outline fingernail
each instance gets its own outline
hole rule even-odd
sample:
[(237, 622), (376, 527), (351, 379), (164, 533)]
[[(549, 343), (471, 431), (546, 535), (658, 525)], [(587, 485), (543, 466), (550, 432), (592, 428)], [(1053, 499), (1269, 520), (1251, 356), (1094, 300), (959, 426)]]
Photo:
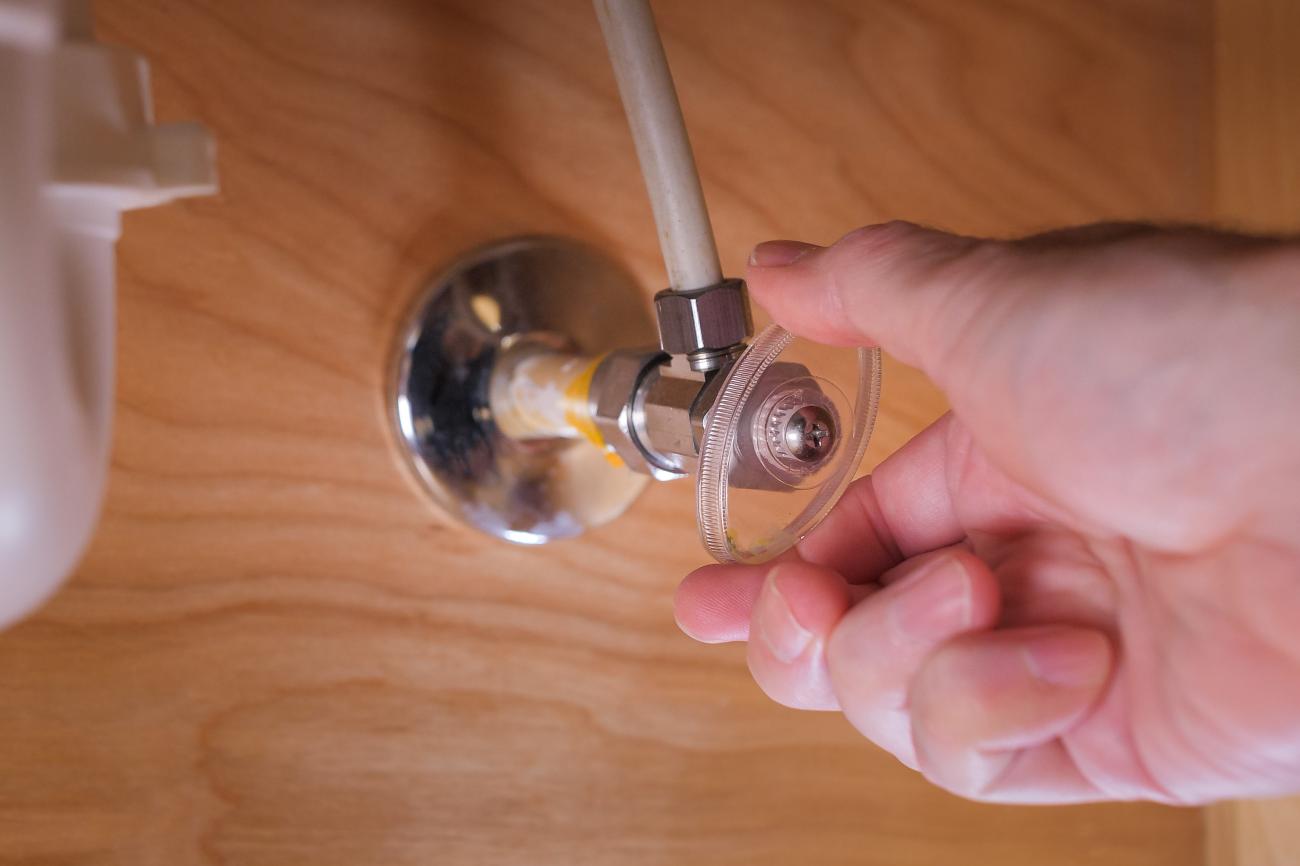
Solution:
[(779, 565), (769, 573), (753, 624), (759, 638), (775, 658), (782, 662), (790, 662), (802, 655), (814, 638), (814, 634), (799, 623), (782, 593), (780, 587), (780, 574), (782, 570)]
[(796, 241), (784, 240), (776, 240), (762, 243), (756, 246), (750, 255), (749, 262), (750, 266), (767, 267), (781, 267), (791, 265), (811, 252), (822, 248), (815, 245)]
[(1110, 665), (1109, 644), (1103, 635), (1094, 631), (1074, 628), (1046, 630), (1030, 638), (1021, 648), (1025, 663), (1031, 673), (1040, 680), (1057, 686), (1076, 687), (1096, 685), (1108, 676)]
[(969, 627), (971, 620), (971, 581), (965, 567), (958, 558), (944, 556), (926, 564), (921, 570), (906, 579), (890, 608), (890, 615), (897, 634), (905, 641), (945, 639)]

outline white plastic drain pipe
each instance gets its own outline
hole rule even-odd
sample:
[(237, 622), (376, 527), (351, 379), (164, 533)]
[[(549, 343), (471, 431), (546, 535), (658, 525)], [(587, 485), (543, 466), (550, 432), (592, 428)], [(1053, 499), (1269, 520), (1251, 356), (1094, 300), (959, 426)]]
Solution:
[(0, 0), (0, 261), (0, 628), (25, 615), (53, 592), (77, 564), (96, 525), (106, 480), (111, 441), (114, 368), (114, 253), (122, 211), (216, 191), (211, 142), (196, 124), (152, 125), (146, 62), (129, 52), (96, 44), (91, 37), (89, 7), (83, 0)]

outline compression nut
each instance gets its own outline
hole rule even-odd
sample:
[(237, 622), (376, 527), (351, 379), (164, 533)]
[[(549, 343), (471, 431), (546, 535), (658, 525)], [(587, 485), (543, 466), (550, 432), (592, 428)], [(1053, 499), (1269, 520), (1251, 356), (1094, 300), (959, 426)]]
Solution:
[(683, 292), (664, 289), (655, 296), (655, 307), (662, 350), (673, 355), (693, 355), (702, 356), (723, 351), (742, 343), (752, 335), (752, 322), (745, 283), (738, 279), (728, 279), (707, 288)]

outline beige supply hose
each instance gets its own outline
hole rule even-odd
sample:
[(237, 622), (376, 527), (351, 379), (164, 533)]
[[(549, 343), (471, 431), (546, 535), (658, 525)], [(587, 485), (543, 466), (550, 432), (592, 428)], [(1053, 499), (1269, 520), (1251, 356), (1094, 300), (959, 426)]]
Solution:
[(677, 292), (698, 289), (717, 284), (722, 278), (715, 241), (679, 103), (655, 21), (648, 0), (594, 0), (596, 8), (633, 138), (656, 222), (670, 287)]

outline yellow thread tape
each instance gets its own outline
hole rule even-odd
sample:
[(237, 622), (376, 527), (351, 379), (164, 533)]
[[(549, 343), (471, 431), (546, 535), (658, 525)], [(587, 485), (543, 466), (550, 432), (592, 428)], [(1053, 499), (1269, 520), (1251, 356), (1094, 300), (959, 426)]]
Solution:
[(595, 372), (606, 356), (602, 355), (593, 360), (584, 371), (572, 380), (566, 388), (564, 393), (566, 421), (577, 430), (582, 436), (602, 450), (609, 462), (615, 466), (624, 466), (623, 462), (616, 452), (609, 448), (591, 416), (589, 400), (591, 385)]

